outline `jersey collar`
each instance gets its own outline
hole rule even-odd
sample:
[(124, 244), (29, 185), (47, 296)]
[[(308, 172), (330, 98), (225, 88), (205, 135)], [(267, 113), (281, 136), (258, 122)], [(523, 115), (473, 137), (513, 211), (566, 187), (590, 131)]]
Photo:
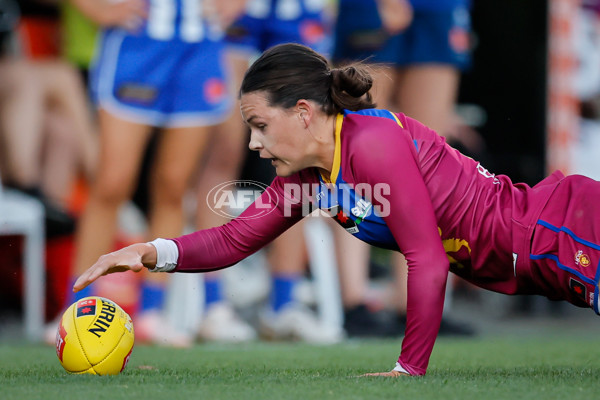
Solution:
[(334, 137), (335, 141), (334, 155), (331, 173), (329, 178), (325, 176), (321, 173), (321, 179), (326, 183), (334, 183), (337, 181), (340, 169), (341, 159), (341, 132), (344, 115), (340, 113), (336, 116), (335, 135)]

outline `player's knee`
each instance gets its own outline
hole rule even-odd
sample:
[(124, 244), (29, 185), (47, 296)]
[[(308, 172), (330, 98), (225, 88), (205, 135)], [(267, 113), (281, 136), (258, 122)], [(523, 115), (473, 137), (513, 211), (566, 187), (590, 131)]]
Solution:
[(100, 202), (106, 205), (118, 205), (124, 202), (131, 196), (132, 190), (126, 182), (118, 177), (100, 173), (94, 185), (92, 194), (96, 201)]
[(159, 173), (155, 173), (154, 176), (152, 190), (156, 198), (164, 202), (170, 202), (180, 204), (188, 186), (186, 181), (182, 179), (180, 174), (170, 171), (162, 171)]

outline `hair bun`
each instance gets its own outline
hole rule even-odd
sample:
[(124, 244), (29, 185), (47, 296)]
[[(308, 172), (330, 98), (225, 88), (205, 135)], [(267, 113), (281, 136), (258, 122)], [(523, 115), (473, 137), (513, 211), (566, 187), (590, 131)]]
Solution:
[(341, 68), (335, 68), (331, 70), (333, 81), (333, 86), (336, 87), (354, 97), (360, 97), (366, 94), (371, 88), (373, 84), (373, 81), (371, 76), (367, 74), (361, 69), (357, 69), (354, 65)]

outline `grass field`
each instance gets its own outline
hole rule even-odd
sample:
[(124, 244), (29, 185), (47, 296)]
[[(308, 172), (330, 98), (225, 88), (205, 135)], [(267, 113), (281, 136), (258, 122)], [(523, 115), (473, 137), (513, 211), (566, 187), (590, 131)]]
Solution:
[(486, 399), (592, 399), (600, 396), (600, 351), (596, 334), (584, 336), (545, 336), (541, 339), (534, 336), (486, 337), (468, 340), (438, 338), (427, 376), (416, 378), (361, 378), (356, 376), (363, 373), (386, 370), (392, 367), (399, 350), (400, 341), (353, 341), (330, 347), (277, 343), (260, 343), (236, 346), (212, 345), (198, 345), (191, 349), (177, 350), (143, 346), (136, 346), (127, 369), (120, 376), (108, 377), (69, 375), (63, 370), (52, 347), (18, 344), (0, 344), (0, 399), (87, 399), (279, 399)]

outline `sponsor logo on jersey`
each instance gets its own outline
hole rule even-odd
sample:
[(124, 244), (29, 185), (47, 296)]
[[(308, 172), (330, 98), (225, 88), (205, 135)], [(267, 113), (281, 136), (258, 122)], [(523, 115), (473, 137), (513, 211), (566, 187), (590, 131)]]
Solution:
[(569, 288), (570, 288), (572, 292), (585, 301), (586, 301), (587, 297), (587, 289), (585, 285), (581, 282), (573, 278), (569, 278)]
[[(458, 238), (447, 238), (441, 240), (448, 259), (450, 263), (451, 270), (456, 273), (458, 271), (466, 268), (471, 269), (471, 251), (469, 242), (467, 240)], [(438, 232), (441, 238), (443, 236), (442, 230), (438, 226)]]
[(372, 208), (372, 204), (364, 199), (361, 199), (356, 202), (355, 208), (354, 206), (351, 210), (352, 214), (360, 220), (361, 221), (356, 221), (358, 225), (367, 215), (371, 209)]
[(496, 176), (492, 173), (490, 172), (484, 167), (479, 163), (478, 163), (476, 167), (478, 173), (488, 179), (493, 179), (493, 184), (500, 184), (500, 182)]
[(590, 259), (588, 255), (587, 255), (580, 250), (576, 252), (575, 257), (575, 263), (576, 265), (580, 265), (583, 267), (588, 267), (590, 264)]
[(95, 315), (96, 311), (96, 299), (87, 299), (80, 301), (77, 305), (77, 310), (76, 317), (80, 317), (84, 316)]
[(336, 222), (340, 225), (348, 232), (352, 234), (358, 233), (359, 230), (355, 221), (347, 215), (344, 211), (339, 205), (335, 205), (330, 208), (322, 210), (330, 214)]

